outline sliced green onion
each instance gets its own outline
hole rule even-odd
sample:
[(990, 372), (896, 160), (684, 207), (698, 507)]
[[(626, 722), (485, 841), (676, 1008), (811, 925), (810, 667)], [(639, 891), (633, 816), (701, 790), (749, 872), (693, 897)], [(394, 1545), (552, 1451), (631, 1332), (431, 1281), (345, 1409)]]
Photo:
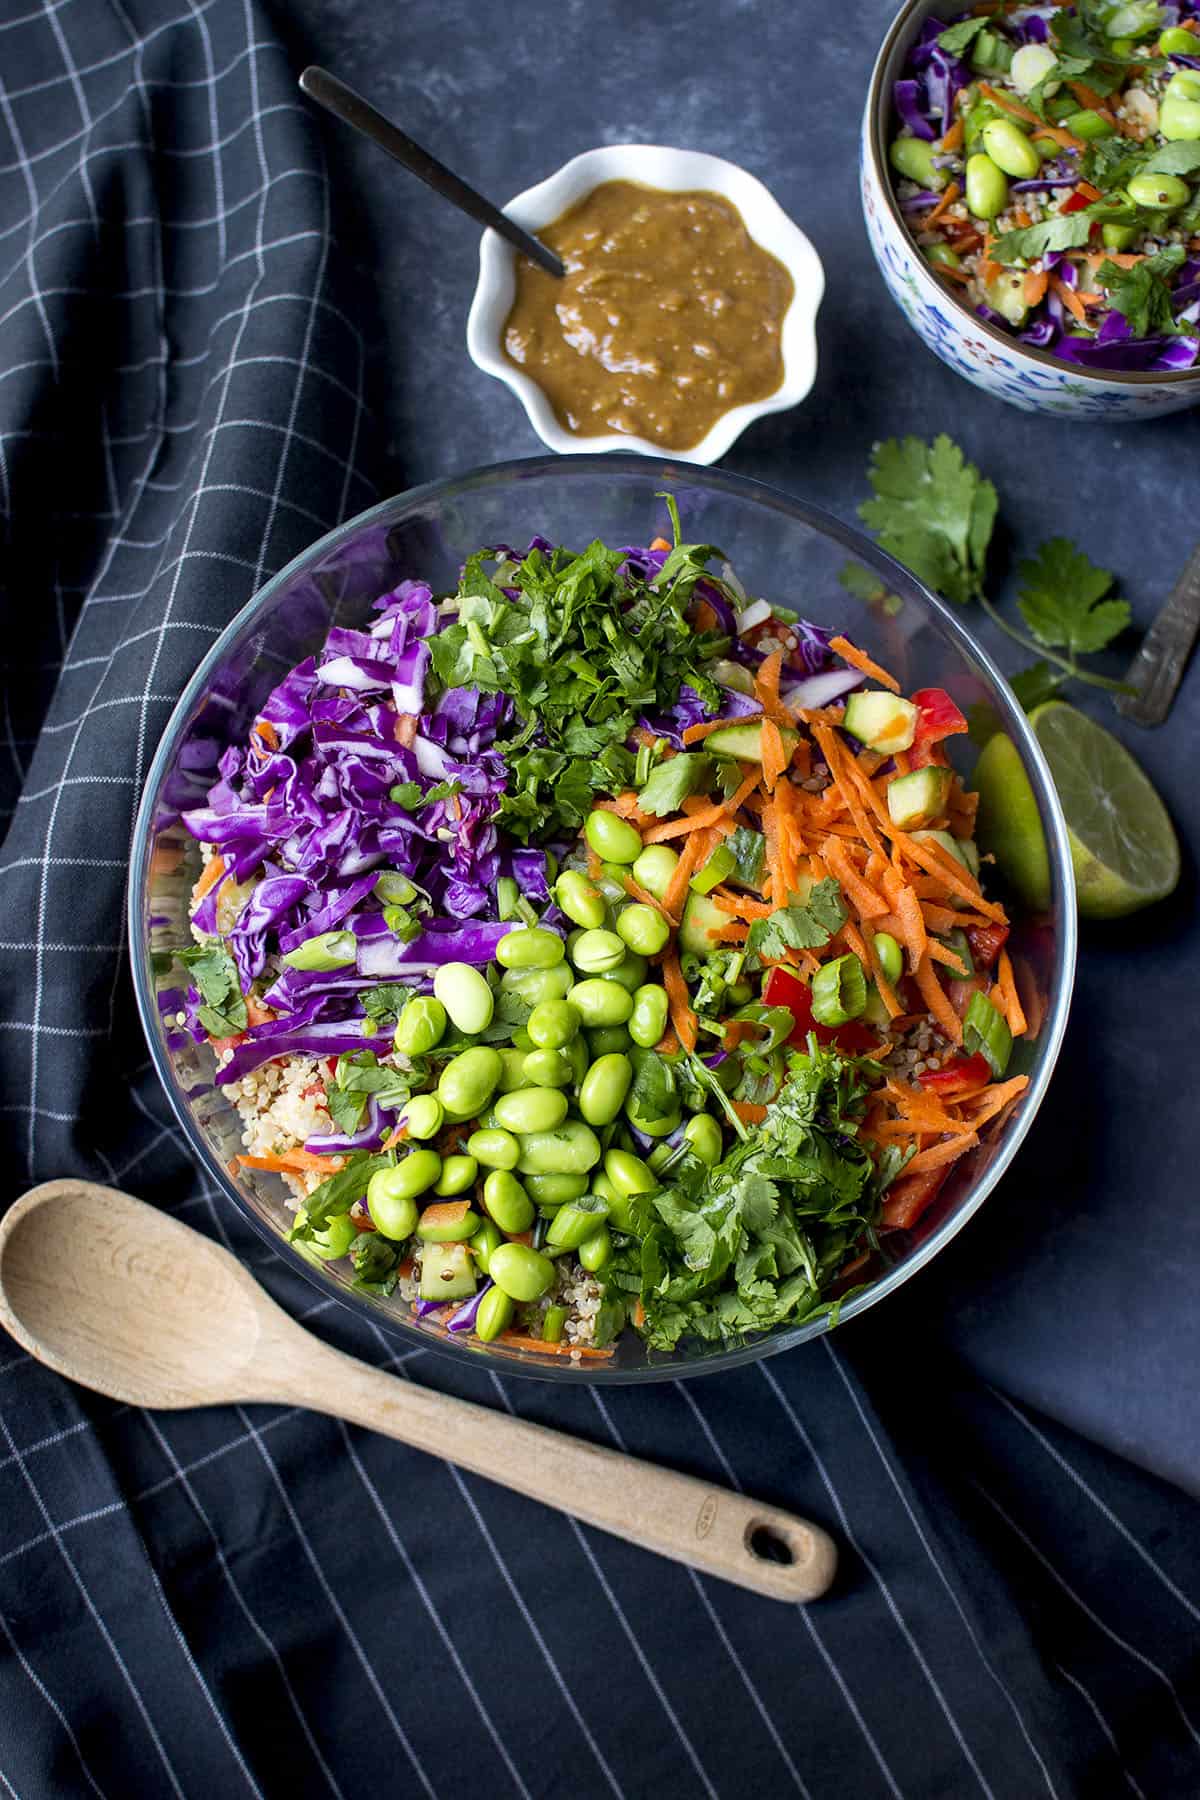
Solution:
[(404, 907), (397, 905), (384, 906), (383, 913), (384, 919), (389, 931), (402, 942), (410, 942), (420, 933), (421, 927), (418, 921), (412, 917)]
[(384, 904), (409, 905), (417, 896), (419, 891), (415, 884), (405, 875), (396, 871), (383, 871), (376, 879), (373, 892)]
[(567, 1309), (560, 1305), (553, 1305), (547, 1309), (542, 1322), (542, 1342), (559, 1342), (562, 1338), (567, 1316)]
[(866, 1005), (867, 994), (866, 977), (861, 963), (855, 954), (847, 953), (823, 965), (814, 976), (811, 985), (813, 1018), (819, 1024), (830, 1027), (845, 1024), (862, 1013)]
[(357, 941), (353, 932), (336, 930), (319, 934), (307, 940), (281, 958), (282, 965), (301, 971), (328, 971), (353, 965), (357, 956)]
[(535, 908), (529, 900), (523, 896), (519, 896), (515, 904), (515, 914), (528, 927), (536, 927), (539, 923), (539, 915)]
[(507, 922), (518, 917), (517, 908), (520, 892), (517, 882), (512, 877), (502, 876), (497, 881), (496, 894), (497, 898), (498, 918), (500, 922)]
[(957, 971), (950, 969), (951, 976), (968, 979), (974, 976), (976, 971), (968, 939), (965, 931), (960, 928), (955, 928), (941, 936), (940, 940), (958, 959), (961, 968)]
[(701, 867), (692, 877), (690, 883), (691, 889), (699, 894), (706, 895), (727, 878), (737, 867), (737, 858), (728, 845), (722, 842), (715, 848)]
[(1009, 1026), (992, 1001), (980, 991), (972, 995), (964, 1020), (964, 1048), (968, 1054), (982, 1053), (997, 1080), (1004, 1075), (1011, 1054), (1013, 1041)]

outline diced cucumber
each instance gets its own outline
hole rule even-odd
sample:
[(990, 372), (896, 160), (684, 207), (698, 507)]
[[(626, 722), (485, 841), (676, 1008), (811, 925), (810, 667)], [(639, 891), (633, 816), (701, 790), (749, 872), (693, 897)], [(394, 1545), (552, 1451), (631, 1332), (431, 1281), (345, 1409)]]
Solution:
[[(961, 864), (967, 872), (977, 879), (979, 874), (979, 852), (973, 840), (956, 838), (948, 831), (940, 829), (914, 831), (911, 835), (914, 842), (929, 840), (936, 842)], [(952, 907), (969, 908), (970, 902), (964, 897), (952, 893), (949, 900)]]
[(847, 702), (843, 724), (845, 729), (869, 747), (883, 754), (895, 754), (910, 748), (914, 740), (918, 709), (913, 702), (881, 690), (862, 690), (852, 693)]
[(925, 767), (894, 778), (887, 786), (887, 799), (890, 819), (901, 829), (926, 826), (945, 812), (952, 779), (952, 770), (931, 763)]
[(427, 1243), (421, 1248), (422, 1266), (419, 1288), (420, 1297), (425, 1300), (449, 1302), (468, 1298), (476, 1292), (475, 1266), (467, 1245), (461, 1242)]
[(986, 303), (1016, 328), (1024, 324), (1031, 309), (1024, 296), (1025, 271), (1005, 268), (982, 285)]
[(679, 930), (679, 941), (681, 948), (703, 958), (712, 954), (719, 947), (715, 938), (712, 934), (730, 923), (729, 915), (721, 911), (707, 896), (693, 892), (689, 896), (684, 909)]
[(863, 1011), (859, 1016), (862, 1023), (876, 1029), (885, 1029), (890, 1022), (890, 1016), (874, 982), (868, 982), (866, 1002)]
[[(714, 755), (751, 762), (762, 763), (762, 729), (759, 721), (726, 726), (710, 734), (703, 742), (703, 748)], [(799, 741), (799, 733), (782, 726), (780, 732), (785, 757), (789, 762)]]

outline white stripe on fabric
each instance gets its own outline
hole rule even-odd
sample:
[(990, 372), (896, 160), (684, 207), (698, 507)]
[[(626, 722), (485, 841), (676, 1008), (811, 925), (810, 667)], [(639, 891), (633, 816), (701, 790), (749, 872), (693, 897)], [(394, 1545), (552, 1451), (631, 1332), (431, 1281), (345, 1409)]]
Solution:
[(84, 1757), (76, 1735), (65, 1712), (49, 1691), (21, 1649), (2, 1609), (0, 1609), (0, 1627), (18, 1664), (41, 1699), (53, 1714), (70, 1746), (85, 1779), (98, 1800), (107, 1800), (103, 1792)]
[[(794, 1609), (804, 1624), (814, 1645), (822, 1659), (884, 1780), (895, 1800), (905, 1800), (887, 1762), (835, 1661), (818, 1633), (808, 1606), (798, 1604)], [(701, 1412), (688, 1383), (676, 1382), (676, 1386), (688, 1403), (732, 1488), (739, 1493), (745, 1492), (736, 1472), (714, 1434), (705, 1415)]]
[(1015, 1699), (987, 1654), (959, 1598), (942, 1565), (942, 1560), (935, 1554), (899, 1480), (837, 1356), (826, 1337), (822, 1343), (847, 1392), (930, 1563), (946, 1590), (980, 1660), (1008, 1704), (1050, 1794), (1057, 1800), (1057, 1795), (1048, 1769), (1032, 1737)]
[(917, 1643), (879, 1569), (854, 1536), (844, 1505), (823, 1461), (787, 1397), (767, 1364), (759, 1363), (759, 1370), (772, 1390), (817, 1469), (838, 1515), (844, 1535), (876, 1582), (897, 1628), (907, 1644), (939, 1707), (963, 1756), (983, 1791), (993, 1800), (992, 1791), (967, 1744), (954, 1714), (920, 1647)]
[(1115, 1737), (1109, 1725), (1092, 1696), (1083, 1683), (1060, 1663), (1055, 1663), (1056, 1670), (1081, 1696), (1091, 1711), (1100, 1729), (1110, 1745), (1126, 1782), (1138, 1800), (1147, 1800), (1142, 1790), (1125, 1764)]
[(1200, 1748), (1200, 1736), (1184, 1708), (1175, 1687), (1162, 1669), (1101, 1619), (1076, 1592), (1042, 1552), (1007, 1513), (996, 1499), (978, 1482), (972, 1482), (972, 1486), (991, 1507), (1063, 1591), (1098, 1630), (1114, 1644), (1155, 1677), (1166, 1689), (1183, 1725), (1194, 1743)]
[(37, 1486), (16, 1449), (8, 1424), (0, 1414), (0, 1428), (11, 1451), (16, 1454), (18, 1468), (68, 1570), (87, 1611), (109, 1651), (131, 1697), (173, 1790), (181, 1800), (186, 1799), (156, 1727), (115, 1641), (100, 1613), (53, 1520)]
[[(173, 1471), (172, 1480), (178, 1481), (192, 1508), (208, 1535), (219, 1567), (238, 1607), (251, 1630), (272, 1660), (297, 1721), (315, 1760), (337, 1800), (344, 1800), (343, 1792), (322, 1753), (294, 1690), (281, 1653), (250, 1607), (232, 1571), (219, 1536), (189, 1477), (190, 1470), (201, 1464), (182, 1467), (164, 1432), (151, 1412), (143, 1412), (143, 1419)], [(289, 1416), (295, 1416), (300, 1409), (289, 1409)]]
[[(739, 1677), (796, 1789), (809, 1800), (809, 1792), (784, 1744), (769, 1710), (727, 1633), (703, 1582), (695, 1570), (689, 1567), (686, 1571), (717, 1635)], [(609, 1412), (597, 1387), (591, 1387), (588, 1391), (618, 1449), (628, 1455), (628, 1448)]]

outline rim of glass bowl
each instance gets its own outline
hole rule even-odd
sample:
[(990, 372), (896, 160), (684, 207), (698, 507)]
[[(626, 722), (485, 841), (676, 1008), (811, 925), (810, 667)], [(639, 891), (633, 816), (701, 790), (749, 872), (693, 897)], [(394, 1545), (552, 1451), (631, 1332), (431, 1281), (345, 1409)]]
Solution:
[(567, 482), (580, 476), (621, 471), (643, 480), (706, 488), (781, 513), (839, 543), (848, 553), (877, 571), (882, 581), (932, 612), (962, 655), (975, 661), (995, 685), (1004, 729), (1015, 739), (1048, 827), (1047, 839), (1059, 911), (1054, 990), (1045, 1025), (1045, 1046), (1027, 1095), (1000, 1145), (955, 1209), (924, 1242), (840, 1309), (839, 1326), (878, 1304), (932, 1260), (978, 1210), (1010, 1165), (1042, 1103), (1061, 1047), (1072, 997), (1077, 941), (1073, 872), (1066, 826), (1044, 757), (1031, 728), (998, 669), (945, 603), (866, 537), (831, 514), (752, 479), (665, 458), (660, 464), (640, 454), (609, 453), (566, 458), (550, 455), (489, 465), (420, 485), (370, 508), (326, 534), (273, 575), (228, 624), (194, 672), (170, 718), (150, 764), (135, 824), (127, 908), (130, 958), (138, 1010), (156, 1072), (190, 1145), (226, 1197), (289, 1267), (346, 1308), (421, 1347), (478, 1366), (485, 1357), (495, 1372), (553, 1381), (628, 1383), (683, 1378), (741, 1366), (788, 1350), (828, 1330), (827, 1319), (805, 1322), (754, 1342), (707, 1354), (691, 1364), (678, 1359), (624, 1369), (562, 1361), (531, 1368), (530, 1361), (424, 1332), (418, 1325), (328, 1281), (257, 1214), (207, 1144), (179, 1090), (160, 1024), (149, 961), (143, 949), (149, 931), (144, 909), (155, 797), (197, 701), (234, 643), (287, 585), (339, 546), (368, 528), (469, 489), (549, 475)]
[[(896, 44), (914, 17), (938, 17), (940, 0), (905, 0), (884, 38), (873, 67), (867, 98), (868, 142), (874, 166), (890, 215), (899, 227), (912, 254), (925, 264), (925, 256), (897, 201), (887, 157), (885, 126), (894, 110), (890, 92), (884, 88), (884, 75)], [(953, 289), (938, 284), (945, 298), (976, 331), (982, 331), (1010, 352), (1036, 365), (1075, 373), (1078, 378), (1122, 385), (1140, 386), (1200, 384), (1200, 363), (1189, 369), (1154, 371), (1106, 370), (1080, 366), (1030, 345), (979, 316)]]

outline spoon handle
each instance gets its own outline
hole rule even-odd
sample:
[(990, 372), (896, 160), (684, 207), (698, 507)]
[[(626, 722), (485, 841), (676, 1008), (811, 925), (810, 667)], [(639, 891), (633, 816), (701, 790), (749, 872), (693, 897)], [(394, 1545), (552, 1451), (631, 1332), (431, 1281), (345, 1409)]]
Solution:
[(260, 1396), (306, 1406), (379, 1432), (455, 1464), (646, 1549), (774, 1599), (805, 1603), (824, 1594), (834, 1577), (837, 1549), (824, 1531), (801, 1518), (708, 1483), (418, 1385), (363, 1364), (294, 1328), (277, 1337), (259, 1371), (270, 1391)]
[(455, 174), (371, 105), (365, 98), (321, 66), (309, 66), (299, 76), (299, 86), (307, 96), (352, 127), (363, 133), (415, 175), (482, 225), (494, 229), (513, 246), (552, 275), (562, 277), (565, 273), (564, 264), (546, 246), (511, 220), (490, 201)]

